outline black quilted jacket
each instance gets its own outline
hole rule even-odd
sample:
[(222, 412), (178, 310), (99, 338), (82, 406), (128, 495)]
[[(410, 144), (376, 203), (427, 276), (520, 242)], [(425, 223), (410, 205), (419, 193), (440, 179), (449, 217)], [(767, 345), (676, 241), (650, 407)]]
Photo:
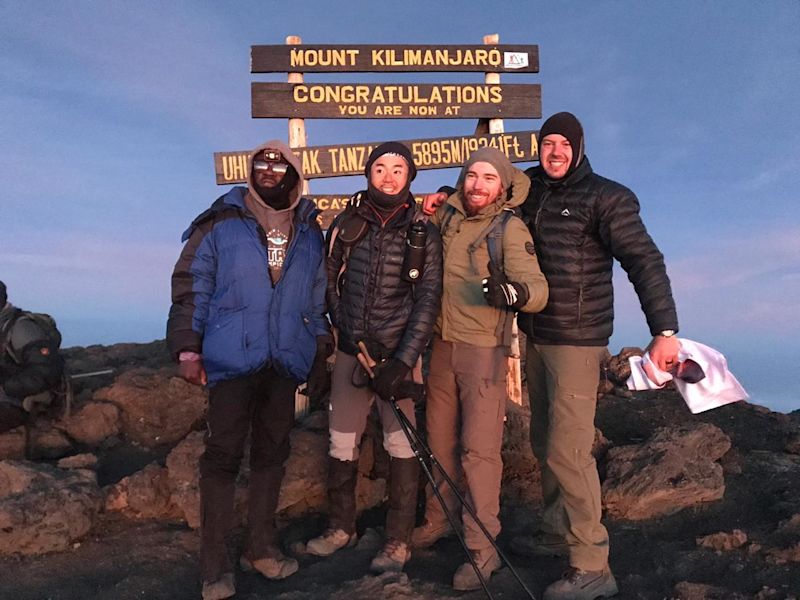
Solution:
[(593, 173), (587, 157), (567, 179), (555, 182), (548, 179), (539, 165), (526, 171), (532, 181), (530, 193), (523, 207), (523, 216), (532, 234), (541, 268), (548, 281), (550, 293), (547, 307), (537, 314), (519, 314), (519, 327), (537, 343), (597, 346), (606, 345), (613, 330), (613, 302), (612, 269), (614, 259), (618, 260), (633, 284), (652, 335), (668, 329), (678, 330), (676, 311), (663, 258), (641, 220), (637, 197), (624, 186)]
[[(344, 259), (344, 246), (338, 238), (329, 241), (327, 301), (331, 319), (338, 332), (338, 348), (344, 352), (353, 355), (358, 353), (357, 342), (364, 341), (376, 359), (393, 357), (412, 367), (429, 342), (440, 307), (442, 287), (442, 246), (440, 234), (436, 228), (428, 224), (425, 266), (420, 280), (412, 286), (401, 278), (401, 269), (404, 255), (406, 234), (415, 214), (415, 206), (412, 199), (408, 206), (382, 227), (375, 213), (363, 202), (355, 209), (368, 223), (368, 230), (365, 236), (350, 248), (345, 270), (340, 274)], [(333, 222), (330, 231), (334, 231), (344, 213)]]

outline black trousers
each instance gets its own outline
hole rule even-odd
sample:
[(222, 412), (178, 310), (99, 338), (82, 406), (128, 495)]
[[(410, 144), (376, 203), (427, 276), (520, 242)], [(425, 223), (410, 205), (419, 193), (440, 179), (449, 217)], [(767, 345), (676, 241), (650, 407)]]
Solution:
[(234, 505), (235, 483), (243, 456), (247, 434), (251, 434), (247, 540), (244, 552), (252, 561), (269, 555), (277, 549), (274, 519), (283, 473), (283, 466), (290, 453), (289, 434), (294, 422), (294, 394), (298, 382), (280, 375), (273, 368), (267, 367), (259, 372), (216, 384), (210, 391), (205, 450), (200, 459), (201, 525), (201, 573), (204, 581), (214, 581), (233, 569), (228, 554), (226, 540), (234, 524)]

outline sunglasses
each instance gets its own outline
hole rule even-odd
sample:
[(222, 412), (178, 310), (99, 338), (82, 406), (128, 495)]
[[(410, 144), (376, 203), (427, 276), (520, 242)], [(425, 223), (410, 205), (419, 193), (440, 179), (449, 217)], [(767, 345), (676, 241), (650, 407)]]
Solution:
[(288, 169), (288, 165), (284, 163), (276, 162), (269, 162), (256, 160), (253, 164), (254, 170), (259, 171), (265, 171), (272, 170), (273, 173), (278, 174), (285, 174)]

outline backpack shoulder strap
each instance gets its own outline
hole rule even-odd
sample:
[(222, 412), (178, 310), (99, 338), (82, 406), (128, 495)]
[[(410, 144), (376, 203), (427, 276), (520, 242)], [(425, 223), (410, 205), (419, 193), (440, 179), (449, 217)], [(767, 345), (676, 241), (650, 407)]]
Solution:
[(445, 213), (439, 226), (440, 232), (443, 238), (450, 222), (456, 211), (455, 207), (449, 204), (445, 204)]
[(480, 245), (486, 240), (490, 261), (499, 271), (504, 271), (503, 266), (503, 238), (505, 227), (509, 220), (515, 214), (513, 210), (509, 208), (503, 208), (498, 214), (494, 216), (490, 222), (467, 248), (472, 266), (475, 273), (479, 273), (473, 259), (474, 254)]
[(500, 271), (504, 271), (503, 254), (503, 238), (506, 225), (515, 214), (513, 210), (509, 209), (505, 209), (493, 219), (493, 225), (487, 234), (487, 247), (490, 259), (493, 265)]

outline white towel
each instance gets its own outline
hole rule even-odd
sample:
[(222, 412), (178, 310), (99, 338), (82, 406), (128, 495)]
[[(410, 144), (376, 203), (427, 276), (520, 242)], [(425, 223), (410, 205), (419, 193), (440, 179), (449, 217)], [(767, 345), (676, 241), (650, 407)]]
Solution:
[[(675, 378), (675, 385), (691, 412), (695, 414), (734, 402), (749, 399), (748, 394), (727, 367), (727, 361), (723, 355), (712, 348), (688, 339), (680, 339), (679, 361), (691, 360), (698, 364), (705, 374), (705, 378), (696, 383), (689, 383)], [(627, 381), (628, 389), (637, 390), (659, 389), (668, 381), (673, 380), (673, 376), (669, 373), (659, 370), (649, 357), (649, 352), (641, 357), (630, 357), (631, 375)], [(656, 381), (650, 380), (643, 369), (649, 363)]]

